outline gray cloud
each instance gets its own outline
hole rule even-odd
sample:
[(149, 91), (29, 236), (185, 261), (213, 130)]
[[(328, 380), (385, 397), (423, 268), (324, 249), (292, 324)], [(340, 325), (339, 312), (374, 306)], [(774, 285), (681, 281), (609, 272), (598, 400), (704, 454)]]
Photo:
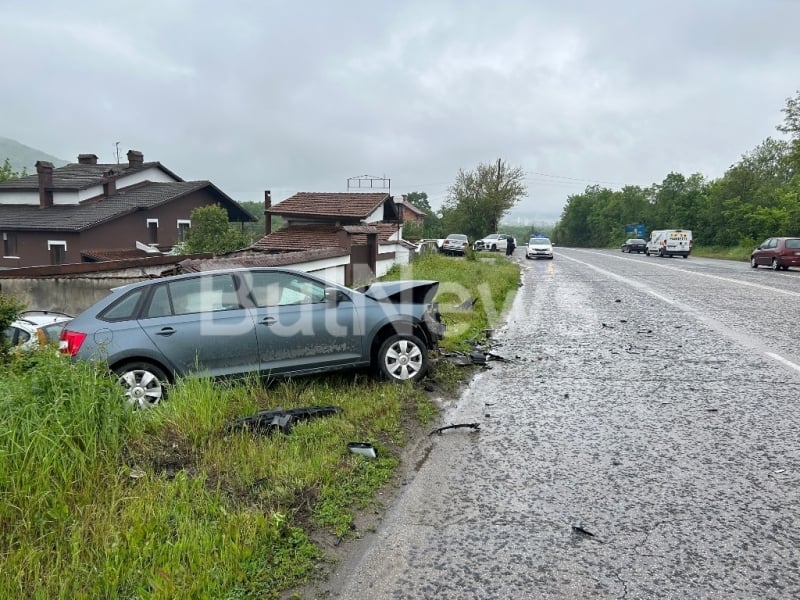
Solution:
[(0, 52), (7, 58), (2, 96), (3, 135), (72, 161), (81, 152), (94, 152), (112, 162), (115, 142), (140, 150), (189, 179), (209, 179), (240, 200), (259, 200), (266, 188), (279, 200), (297, 191), (339, 191), (350, 177), (367, 173), (391, 177), (393, 192), (425, 191), (440, 200), (459, 170), (501, 157), (528, 172), (529, 196), (515, 212), (555, 221), (567, 197), (595, 181), (649, 185), (674, 170), (717, 177), (742, 154), (775, 133), (785, 101), (800, 85), (796, 24), (800, 19), (800, 5), (792, 0), (685, 2), (564, 2), (545, 8), (526, 1), (486, 2), (148, 2), (126, 4), (49, 2), (5, 6), (0, 24)]

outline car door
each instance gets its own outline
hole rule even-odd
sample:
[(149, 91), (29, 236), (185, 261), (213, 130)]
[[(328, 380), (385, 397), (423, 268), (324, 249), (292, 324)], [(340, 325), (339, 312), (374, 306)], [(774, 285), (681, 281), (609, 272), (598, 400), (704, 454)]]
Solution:
[(760, 253), (760, 259), (759, 264), (767, 265), (771, 265), (772, 259), (776, 256), (777, 248), (777, 238), (768, 238), (762, 246), (762, 250)]
[(326, 283), (299, 273), (285, 271), (253, 271), (246, 274), (253, 306), (251, 310), (255, 324), (261, 372), (281, 374), (296, 372), (307, 372), (363, 362), (362, 339), (355, 306), (347, 293), (343, 291), (338, 301), (326, 301)]
[(159, 352), (169, 360), (181, 374), (195, 371), (214, 376), (224, 376), (259, 371), (258, 346), (251, 312), (243, 306), (238, 291), (238, 282), (231, 273), (192, 277), (155, 285), (138, 322)]

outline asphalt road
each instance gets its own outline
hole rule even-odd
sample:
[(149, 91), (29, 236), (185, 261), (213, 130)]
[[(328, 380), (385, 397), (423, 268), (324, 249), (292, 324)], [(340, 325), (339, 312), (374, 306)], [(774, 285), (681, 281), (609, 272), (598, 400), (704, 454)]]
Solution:
[(480, 374), (460, 399), (446, 410), (445, 423), (480, 422), (480, 432), (457, 428), (435, 436), (430, 456), (390, 510), (377, 532), (368, 535), (362, 556), (340, 568), (336, 597), (381, 599), (606, 598), (799, 598), (800, 594), (800, 336), (797, 320), (800, 297), (800, 271), (774, 272), (748, 265), (693, 257), (665, 259), (616, 252), (557, 248), (554, 261), (524, 261), (523, 282), (504, 327), (496, 336), (495, 352), (510, 359)]

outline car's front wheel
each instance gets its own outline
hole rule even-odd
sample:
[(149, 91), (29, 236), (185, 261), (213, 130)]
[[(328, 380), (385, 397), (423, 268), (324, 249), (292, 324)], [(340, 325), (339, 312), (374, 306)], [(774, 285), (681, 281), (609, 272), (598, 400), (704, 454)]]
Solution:
[(124, 390), (126, 400), (136, 408), (150, 408), (161, 402), (166, 396), (166, 386), (169, 380), (163, 370), (152, 364), (145, 362), (132, 362), (120, 366), (114, 369), (118, 377), (118, 381)]
[(757, 266), (756, 258), (752, 256), (751, 256), (750, 260), (750, 264), (751, 268), (757, 268), (758, 264)]
[(418, 381), (427, 373), (428, 365), (427, 348), (421, 340), (414, 335), (406, 334), (396, 334), (384, 341), (379, 350), (377, 358), (381, 373), (386, 378), (393, 381)]

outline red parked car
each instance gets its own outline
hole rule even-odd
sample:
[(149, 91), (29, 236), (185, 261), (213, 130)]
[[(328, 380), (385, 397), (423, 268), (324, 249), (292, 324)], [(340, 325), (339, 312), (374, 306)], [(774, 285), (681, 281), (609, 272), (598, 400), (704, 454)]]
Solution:
[(760, 265), (769, 266), (774, 270), (782, 269), (786, 270), (791, 266), (800, 267), (800, 238), (784, 237), (774, 237), (766, 240), (753, 251), (750, 258), (750, 264), (752, 268), (756, 268)]

